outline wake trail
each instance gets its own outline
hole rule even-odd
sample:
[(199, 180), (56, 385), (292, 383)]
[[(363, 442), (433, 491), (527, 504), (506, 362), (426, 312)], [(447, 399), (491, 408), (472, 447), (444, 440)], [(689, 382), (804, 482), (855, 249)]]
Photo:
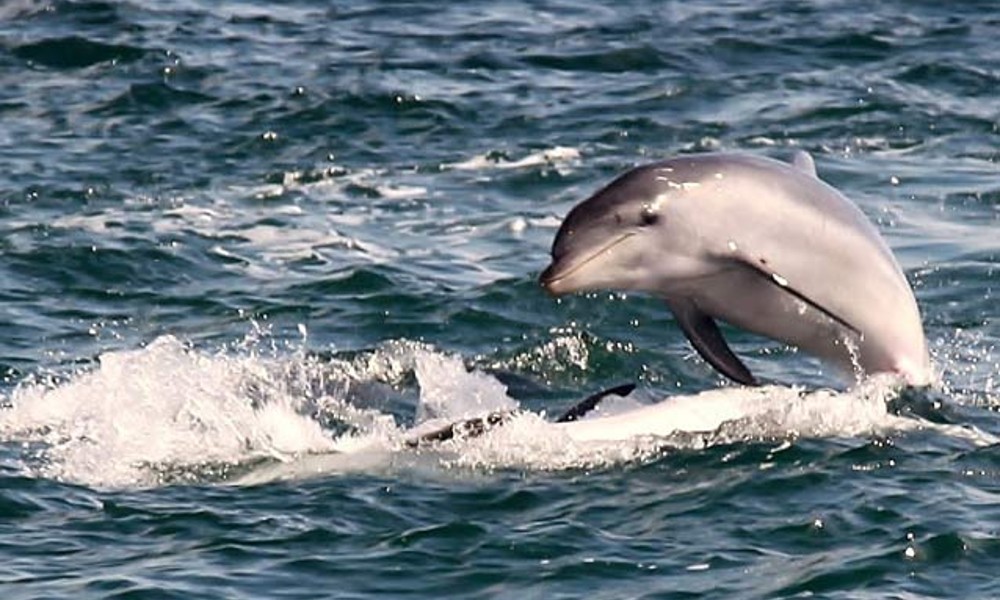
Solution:
[[(355, 472), (439, 471), (451, 468), (552, 470), (611, 467), (637, 461), (654, 460), (675, 449), (694, 449), (741, 442), (782, 442), (799, 437), (865, 437), (929, 428), (979, 446), (999, 443), (999, 438), (970, 426), (937, 423), (892, 413), (888, 404), (899, 392), (893, 381), (873, 379), (846, 393), (773, 385), (757, 388), (723, 388), (651, 402), (640, 393), (606, 399), (583, 419), (555, 424), (547, 414), (524, 409), (494, 376), (468, 369), (462, 359), (414, 342), (392, 342), (350, 359), (322, 359), (299, 352), (277, 356), (253, 350), (207, 352), (189, 347), (168, 335), (138, 349), (104, 353), (96, 364), (55, 382), (23, 382), (0, 402), (0, 451), (17, 459), (20, 470), (29, 475), (105, 488), (148, 487), (187, 481), (248, 483)], [(431, 447), (409, 448), (406, 441), (443, 425), (496, 412), (510, 413), (509, 420), (477, 437), (458, 437)], [(417, 379), (409, 414), (402, 413), (376, 391), (405, 388), (410, 374)], [(357, 403), (358, 385), (376, 390), (374, 402)]]

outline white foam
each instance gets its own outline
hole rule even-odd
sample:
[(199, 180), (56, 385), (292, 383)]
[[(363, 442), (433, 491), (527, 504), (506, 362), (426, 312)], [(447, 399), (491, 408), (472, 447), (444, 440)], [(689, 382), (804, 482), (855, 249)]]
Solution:
[(51, 226), (55, 228), (84, 231), (91, 233), (104, 234), (108, 229), (108, 223), (113, 217), (106, 214), (98, 215), (63, 215), (56, 218), (51, 221)]
[[(926, 427), (982, 446), (1000, 441), (976, 428), (938, 425), (890, 414), (885, 403), (896, 395), (897, 382), (876, 378), (849, 392), (809, 391), (794, 387), (724, 388), (647, 403), (634, 398), (610, 399), (581, 422), (558, 424), (519, 407), (496, 378), (467, 368), (461, 359), (415, 342), (395, 341), (351, 360), (317, 360), (293, 351), (280, 357), (256, 352), (264, 344), (257, 333), (236, 348), (215, 352), (196, 351), (167, 335), (140, 349), (105, 353), (94, 367), (73, 374), (59, 383), (23, 383), (0, 403), (0, 441), (24, 443), (24, 471), (41, 476), (102, 487), (145, 486), (186, 479), (227, 479), (226, 473), (264, 463), (236, 480), (240, 484), (359, 471), (523, 468), (544, 470), (607, 467), (660, 456), (674, 448), (700, 448), (721, 443), (834, 436), (864, 437)], [(418, 425), (407, 431), (396, 424), (400, 416), (351, 404), (347, 391), (354, 382), (374, 381), (400, 385), (414, 372), (419, 386)], [(402, 442), (431, 425), (498, 411), (510, 411), (511, 421), (476, 438), (459, 438), (413, 452)], [(322, 423), (340, 424), (332, 431)]]
[(512, 410), (517, 408), (517, 403), (506, 395), (506, 387), (494, 378), (478, 372), (468, 372), (458, 357), (422, 352), (416, 358), (415, 372), (420, 389), (420, 402), (417, 413), (418, 419), (437, 418), (455, 420), (468, 418), (500, 410)]
[(398, 185), (376, 185), (376, 191), (383, 197), (389, 199), (411, 199), (426, 196), (428, 192), (427, 188), (422, 186)]
[(9, 0), (0, 4), (0, 21), (11, 21), (51, 9), (50, 4), (39, 0)]
[(464, 161), (443, 165), (444, 167), (459, 170), (515, 169), (521, 169), (544, 165), (557, 165), (578, 160), (581, 156), (579, 150), (569, 147), (557, 146), (552, 148), (531, 153), (517, 160), (511, 161), (498, 160), (487, 154), (478, 155)]
[[(449, 198), (451, 188), (441, 182), (442, 174), (412, 167), (353, 168), (326, 166), (306, 171), (290, 170), (264, 184), (225, 186), (193, 196), (129, 197), (119, 207), (107, 207), (94, 214), (57, 217), (50, 225), (61, 230), (98, 234), (97, 248), (116, 248), (142, 234), (156, 242), (159, 249), (185, 259), (197, 259), (196, 253), (206, 253), (210, 263), (251, 280), (270, 282), (302, 277), (302, 265), (322, 263), (334, 269), (403, 262), (443, 262), (467, 268), (445, 271), (444, 277), (455, 276), (450, 285), (476, 287), (523, 274), (523, 265), (506, 261), (510, 236), (525, 236), (534, 228), (557, 228), (561, 222), (554, 217), (491, 215), (486, 219), (473, 219)], [(576, 150), (556, 147), (502, 163), (504, 168), (525, 168), (546, 163), (560, 169), (580, 154)], [(38, 223), (11, 221), (9, 245), (19, 251), (31, 251), (40, 241), (17, 230), (31, 228)], [(485, 233), (499, 233), (502, 239), (495, 245)], [(429, 235), (439, 242), (431, 247), (426, 243)], [(452, 173), (449, 177), (467, 177), (460, 173)]]
[(625, 410), (611, 416), (596, 415), (573, 423), (550, 423), (534, 413), (520, 413), (513, 421), (478, 438), (446, 442), (454, 454), (443, 461), (446, 465), (467, 468), (523, 468), (539, 470), (601, 468), (656, 458), (676, 449), (700, 449), (719, 444), (762, 441), (782, 444), (799, 437), (869, 437), (925, 429), (982, 446), (997, 444), (1000, 439), (974, 427), (935, 424), (921, 420), (896, 416), (888, 411), (886, 402), (898, 393), (897, 381), (872, 380), (849, 392), (826, 390), (813, 391), (777, 386), (757, 388), (723, 388), (692, 395), (671, 397), (654, 404)]
[[(168, 335), (139, 350), (104, 353), (96, 369), (79, 373), (60, 385), (29, 384), (17, 388), (8, 400), (12, 407), (0, 412), (0, 437), (6, 441), (16, 440), (40, 445), (39, 453), (26, 468), (43, 476), (99, 486), (153, 485), (160, 480), (159, 471), (185, 465), (231, 463), (264, 456), (284, 461), (299, 453), (333, 451), (332, 440), (315, 421), (297, 414), (302, 398), (289, 394), (267, 371), (264, 360), (251, 356), (235, 357), (198, 353)], [(247, 395), (250, 388), (269, 397), (257, 408)]]
[(553, 216), (548, 216), (546, 217), (529, 219), (528, 224), (534, 227), (550, 229), (559, 229), (563, 220)]
[(612, 441), (641, 436), (667, 436), (676, 432), (696, 432), (716, 434), (725, 424), (739, 437), (779, 437), (793, 435), (821, 437), (835, 435), (855, 436), (872, 434), (880, 430), (905, 427), (911, 421), (888, 414), (885, 402), (894, 395), (897, 386), (892, 382), (874, 380), (848, 393), (822, 390), (808, 392), (798, 388), (773, 385), (753, 388), (722, 388), (691, 395), (672, 397), (653, 404), (608, 417), (599, 417), (562, 425), (570, 437), (577, 441)]

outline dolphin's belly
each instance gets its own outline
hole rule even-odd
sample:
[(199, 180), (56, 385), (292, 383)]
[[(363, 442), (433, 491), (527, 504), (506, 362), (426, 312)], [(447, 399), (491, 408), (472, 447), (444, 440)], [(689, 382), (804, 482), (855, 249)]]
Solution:
[[(900, 374), (912, 384), (928, 384), (931, 375), (925, 346), (920, 328), (905, 327), (908, 314), (883, 314), (872, 307), (860, 307), (864, 310), (838, 315), (854, 328), (849, 328), (797, 297), (765, 275), (748, 267), (734, 266), (712, 277), (701, 280), (689, 293), (701, 310), (713, 317), (750, 332), (781, 341), (830, 363), (848, 375), (888, 372)], [(897, 307), (897, 313), (907, 307)], [(895, 319), (901, 324), (894, 328)]]
[(833, 364), (846, 373), (856, 371), (858, 367), (866, 371), (879, 371), (874, 368), (879, 361), (876, 356), (867, 357), (864, 341), (854, 332), (800, 299), (759, 272), (747, 267), (736, 266), (708, 279), (702, 280), (692, 294), (696, 305), (707, 314), (741, 329), (783, 342)]
[[(711, 231), (714, 244), (707, 253), (724, 266), (714, 286), (701, 291), (701, 309), (733, 325), (793, 345), (850, 373), (898, 372), (912, 383), (926, 383), (929, 377), (929, 363), (919, 314), (911, 289), (890, 250), (861, 211), (836, 190), (814, 178), (760, 173), (742, 192), (725, 198), (725, 222), (715, 222)], [(747, 203), (746, 197), (758, 199)]]

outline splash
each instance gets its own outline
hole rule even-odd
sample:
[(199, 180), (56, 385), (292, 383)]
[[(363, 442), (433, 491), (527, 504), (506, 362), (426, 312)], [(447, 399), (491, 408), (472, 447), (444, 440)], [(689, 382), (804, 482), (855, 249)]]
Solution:
[[(38, 447), (27, 467), (41, 476), (101, 486), (154, 485), (162, 478), (159, 467), (172, 471), (178, 465), (227, 464), (250, 458), (286, 459), (296, 453), (328, 451), (332, 442), (315, 421), (302, 417), (296, 410), (300, 401), (275, 384), (265, 361), (256, 356), (226, 357), (198, 353), (168, 335), (141, 349), (103, 354), (95, 370), (78, 373), (62, 384), (34, 384), (18, 387), (7, 401), (12, 407), (0, 413), (0, 435), (4, 441), (19, 440)], [(269, 396), (266, 402), (252, 402), (253, 396)]]
[[(347, 472), (393, 472), (426, 469), (518, 469), (545, 470), (601, 468), (658, 458), (675, 449), (698, 449), (720, 444), (763, 441), (781, 444), (797, 437), (870, 436), (930, 427), (984, 446), (999, 440), (970, 428), (936, 424), (891, 413), (886, 404), (897, 395), (897, 383), (875, 378), (847, 393), (776, 386), (719, 389), (655, 401), (635, 396), (609, 400), (578, 423), (552, 423), (544, 415), (522, 409), (495, 377), (467, 368), (463, 359), (415, 342), (394, 341), (348, 359), (320, 359), (301, 352), (262, 352), (259, 338), (215, 353), (194, 349), (167, 335), (140, 349), (105, 353), (96, 366), (71, 375), (62, 381), (23, 383), (0, 403), (0, 443), (20, 448), (25, 473), (98, 487), (154, 486), (184, 481), (253, 483)], [(511, 414), (509, 421), (477, 438), (459, 438), (413, 451), (405, 442), (429, 428), (498, 410)], [(388, 401), (410, 386), (409, 413)], [(366, 389), (367, 402), (361, 402), (357, 389)]]
[(671, 450), (704, 448), (720, 444), (763, 441), (780, 443), (798, 437), (859, 436), (910, 429), (917, 422), (894, 416), (887, 411), (886, 400), (897, 388), (892, 382), (874, 381), (847, 394), (827, 390), (809, 392), (797, 388), (777, 386), (754, 388), (733, 387), (668, 398), (647, 405), (630, 398), (611, 401), (580, 422), (553, 424), (534, 414), (522, 414), (512, 423), (482, 438), (466, 442), (468, 447), (450, 463), (465, 467), (511, 467), (547, 470), (573, 468), (602, 468), (656, 458)]
[(517, 402), (507, 396), (505, 386), (495, 379), (482, 373), (467, 371), (458, 357), (425, 353), (419, 356), (415, 364), (415, 372), (421, 392), (417, 414), (418, 420), (437, 419), (455, 420), (469, 418), (495, 411), (516, 409)]
[(949, 366), (946, 377), (942, 377), (943, 388), (948, 397), (961, 404), (986, 407), (990, 408), (1000, 406), (1000, 357), (995, 346), (991, 343), (984, 332), (959, 328), (932, 341), (931, 352), (935, 362)]
[(562, 165), (571, 164), (580, 158), (580, 151), (571, 147), (555, 146), (555, 147), (531, 153), (517, 160), (506, 160), (502, 157), (493, 153), (478, 155), (464, 161), (443, 165), (444, 167), (459, 170), (513, 169), (522, 169), (540, 166), (548, 166), (560, 169)]
[(465, 369), (460, 358), (436, 352), (424, 344), (398, 340), (348, 359), (321, 359), (292, 348), (290, 353), (268, 346), (267, 332), (255, 330), (237, 345), (212, 352), (191, 348), (173, 336), (164, 336), (139, 349), (104, 353), (95, 365), (55, 380), (24, 382), (0, 402), (0, 443), (20, 445), (24, 471), (37, 476), (99, 487), (142, 487), (182, 481), (228, 480), (257, 465), (288, 465), (330, 455), (349, 456), (350, 469), (391, 464), (391, 451), (403, 445), (404, 429), (396, 424), (407, 419), (378, 404), (367, 408), (357, 401), (355, 388), (378, 384), (389, 390), (400, 387), (408, 375), (416, 374), (424, 392), (414, 408), (422, 419), (451, 419), (515, 405), (497, 380)]

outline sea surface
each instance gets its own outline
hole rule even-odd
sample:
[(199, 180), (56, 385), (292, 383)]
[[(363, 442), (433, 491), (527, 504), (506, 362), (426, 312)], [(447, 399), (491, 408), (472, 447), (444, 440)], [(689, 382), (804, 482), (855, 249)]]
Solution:
[[(1000, 590), (1000, 5), (991, 1), (862, 0), (407, 2), (7, 0), (0, 13), (0, 598), (693, 598), (998, 598)], [(821, 176), (858, 204), (894, 250), (917, 296), (939, 381), (930, 389), (909, 390), (878, 380), (848, 386), (822, 365), (778, 343), (728, 329), (725, 334), (756, 375), (777, 383), (754, 391), (729, 384), (696, 356), (660, 300), (639, 294), (597, 293), (552, 299), (536, 283), (561, 220), (571, 207), (632, 166), (683, 153), (731, 151), (788, 160), (798, 148), (812, 152)], [(608, 400), (607, 412), (661, 401), (722, 416), (717, 427), (594, 446), (565, 440), (545, 420), (593, 392), (624, 382), (639, 386), (629, 398)], [(403, 442), (429, 418), (441, 422), (503, 409), (519, 416), (486, 436), (414, 449)]]

